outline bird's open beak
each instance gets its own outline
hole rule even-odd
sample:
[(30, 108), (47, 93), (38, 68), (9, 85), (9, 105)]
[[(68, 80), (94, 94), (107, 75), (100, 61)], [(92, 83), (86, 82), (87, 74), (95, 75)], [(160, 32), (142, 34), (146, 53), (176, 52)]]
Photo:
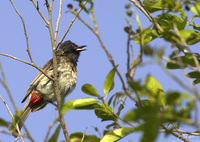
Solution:
[(84, 46), (80, 46), (76, 48), (77, 49), (75, 50), (80, 52), (85, 50), (87, 50), (82, 48), (86, 47), (86, 45), (82, 45)]

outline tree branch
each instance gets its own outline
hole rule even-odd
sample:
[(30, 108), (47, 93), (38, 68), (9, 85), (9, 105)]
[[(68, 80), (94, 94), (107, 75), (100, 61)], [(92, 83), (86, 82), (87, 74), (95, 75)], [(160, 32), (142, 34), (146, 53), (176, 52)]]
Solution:
[[(0, 96), (0, 97), (6, 107), (8, 111), (8, 112), (12, 118), (13, 120), (13, 116), (7, 104), (1, 95)], [(24, 140), (22, 135), (19, 129), (18, 125), (16, 125), (16, 128), (18, 133), (20, 137), (22, 142), (24, 142)]]
[(38, 67), (36, 64), (25, 61), (10, 55), (2, 53), (0, 53), (0, 55), (1, 55), (12, 58), (13, 59), (21, 62), (29, 65), (37, 69), (41, 72), (47, 77), (52, 80), (53, 80), (53, 78), (47, 74), (46, 74), (44, 70)]
[(15, 110), (16, 113), (17, 109), (18, 111), (17, 106), (13, 98), (9, 88), (7, 85), (6, 77), (5, 76), (1, 62), (0, 60), (0, 69), (2, 76), (2, 80), (0, 77), (0, 81), (1, 83), (4, 87), (5, 88), (11, 102)]
[(23, 18), (19, 12), (16, 8), (12, 1), (13, 0), (10, 0), (11, 4), (20, 18), (21, 19), (24, 30), (24, 32), (26, 40), (27, 48), (27, 52), (29, 56), (31, 62), (33, 63), (33, 61), (29, 48), (29, 44), (28, 37), (26, 29), (25, 23)]
[(60, 4), (58, 17), (56, 23), (55, 36), (54, 34), (55, 40), (57, 40), (57, 36), (59, 28), (59, 25), (62, 13), (62, 4), (63, 0), (60, 0)]
[(185, 142), (193, 142), (185, 138), (181, 135), (180, 135), (177, 133), (173, 131), (170, 131), (164, 124), (160, 126), (162, 127), (162, 128), (168, 132), (169, 132), (176, 137), (184, 141)]
[(164, 32), (163, 30), (157, 22), (151, 15), (147, 9), (146, 9), (141, 1), (142, 0), (138, 0), (139, 2), (138, 4), (136, 0), (128, 0), (130, 1), (143, 12), (152, 23), (154, 23), (154, 24), (156, 27), (161, 33)]
[(52, 14), (53, 0), (51, 0), (50, 6), (49, 7), (47, 6), (48, 13), (49, 17), (49, 23), (48, 27), (50, 35), (52, 47), (53, 57), (53, 69), (54, 81), (53, 79), (54, 83), (54, 93), (56, 97), (58, 107), (58, 111), (61, 124), (62, 125), (63, 133), (67, 142), (70, 142), (70, 140), (69, 136), (65, 122), (64, 117), (61, 112), (61, 102), (60, 93), (59, 89), (57, 76), (58, 74), (57, 67), (56, 50), (57, 50), (56, 45), (56, 40), (53, 33), (52, 20)]
[(57, 116), (50, 125), (49, 124), (48, 130), (45, 137), (44, 142), (47, 142), (48, 140), (49, 135), (52, 128), (56, 123), (57, 122), (59, 118)]
[[(35, 0), (29, 0), (32, 2), (39, 14), (47, 25), (49, 25), (49, 23), (44, 16), (38, 7), (38, 6), (35, 2)], [(46, 3), (46, 5), (47, 5), (47, 4)]]
[[(60, 47), (59, 46), (62, 42), (66, 36), (70, 29), (72, 25), (82, 10), (84, 8), (81, 7), (75, 15), (74, 19), (72, 20), (65, 33), (58, 43), (56, 48)], [(82, 5), (85, 6), (87, 4), (88, 0)]]

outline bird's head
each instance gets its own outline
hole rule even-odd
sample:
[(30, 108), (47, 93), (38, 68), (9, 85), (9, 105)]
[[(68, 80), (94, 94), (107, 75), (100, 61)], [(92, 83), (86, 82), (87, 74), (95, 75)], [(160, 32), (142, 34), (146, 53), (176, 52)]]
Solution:
[(57, 56), (65, 56), (69, 58), (69, 59), (74, 61), (77, 62), (78, 60), (78, 58), (80, 54), (80, 52), (85, 50), (87, 50), (83, 48), (87, 46), (86, 45), (80, 46), (77, 45), (69, 40), (61, 44), (57, 52), (56, 53)]

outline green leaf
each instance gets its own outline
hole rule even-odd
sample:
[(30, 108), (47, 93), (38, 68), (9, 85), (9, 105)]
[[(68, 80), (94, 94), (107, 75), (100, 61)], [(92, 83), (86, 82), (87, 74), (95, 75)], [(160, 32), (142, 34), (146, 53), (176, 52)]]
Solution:
[(131, 87), (134, 91), (140, 91), (144, 88), (143, 87), (140, 82), (140, 81), (129, 80), (128, 82)]
[(176, 45), (181, 43), (181, 42), (179, 38), (174, 32), (170, 31), (167, 31), (163, 33), (163, 37), (165, 40), (170, 42)]
[(195, 30), (180, 30), (179, 34), (180, 32), (180, 34), (187, 43), (187, 44), (192, 45), (200, 41), (200, 33), (198, 32), (193, 31)]
[(121, 139), (122, 138), (134, 132), (135, 130), (135, 128), (127, 127), (123, 127), (125, 128), (121, 128), (113, 131), (107, 134), (102, 138), (100, 142), (114, 142)]
[[(185, 54), (185, 56), (181, 56), (175, 57), (171, 59), (172, 61), (173, 62), (168, 62), (166, 66), (168, 70), (169, 69), (183, 69), (189, 65), (193, 67), (196, 67), (196, 65), (194, 61), (193, 56), (190, 54)], [(176, 63), (171, 63), (174, 62)]]
[(104, 82), (104, 90), (105, 98), (109, 92), (114, 88), (114, 79), (115, 73), (116, 71), (114, 67), (108, 74)]
[(150, 13), (157, 12), (155, 11), (165, 10), (178, 11), (178, 10), (180, 7), (178, 3), (177, 4), (176, 0), (150, 0), (152, 1), (148, 0), (144, 0), (143, 3), (144, 5)]
[(152, 119), (148, 120), (145, 124), (140, 125), (137, 129), (143, 131), (144, 133), (142, 137), (141, 142), (155, 142), (155, 140), (158, 135), (159, 131), (158, 131), (160, 127), (160, 121), (156, 119)]
[(12, 118), (12, 123), (9, 128), (9, 129), (12, 133), (13, 136), (17, 136), (18, 134), (16, 131), (16, 124), (19, 120), (19, 119), (22, 115), (24, 111), (22, 110), (17, 111), (14, 115), (13, 120)]
[(55, 131), (51, 137), (48, 141), (49, 142), (57, 142), (57, 141), (61, 127), (61, 123), (60, 126), (59, 124)]
[(197, 26), (193, 20), (191, 23), (191, 24), (195, 30), (196, 30), (200, 31), (200, 26)]
[(100, 96), (95, 88), (90, 84), (86, 84), (82, 86), (82, 91), (87, 94), (93, 96), (95, 96), (100, 97)]
[(137, 108), (132, 110), (125, 114), (125, 116), (123, 118), (124, 121), (131, 121), (138, 122), (140, 120), (148, 121), (148, 120), (157, 118), (159, 116), (158, 113), (160, 112), (160, 108), (157, 104), (153, 103), (150, 101), (145, 100), (145, 102), (144, 100), (145, 106), (140, 106)]
[(147, 90), (150, 94), (149, 96), (150, 100), (154, 101), (152, 102), (158, 102), (164, 109), (166, 105), (166, 101), (165, 94), (161, 85), (153, 76), (149, 75), (147, 75), (145, 79), (145, 80), (144, 84)]
[(100, 140), (97, 136), (93, 135), (88, 135), (84, 134), (81, 132), (74, 132), (76, 133), (72, 133), (70, 136), (70, 138), (71, 142), (81, 142), (81, 141), (84, 135), (84, 138), (82, 142), (99, 142)]
[(149, 104), (145, 103), (147, 104), (145, 106), (141, 106), (128, 112), (124, 117), (123, 120), (126, 121), (132, 121), (140, 123), (139, 124), (139, 125), (136, 129), (135, 127), (135, 131), (140, 131), (144, 132), (144, 134), (141, 141), (144, 142), (154, 142), (158, 134), (159, 127), (162, 122), (162, 115), (160, 111), (159, 106), (155, 103), (150, 102), (145, 100), (145, 102), (149, 102), (147, 103)]
[(163, 29), (169, 29), (167, 30), (171, 29), (175, 29), (173, 28), (174, 24), (175, 24), (179, 30), (180, 30), (184, 29), (187, 22), (187, 17), (186, 17), (183, 19), (176, 15), (172, 14), (161, 14), (156, 16), (158, 17), (156, 18), (155, 18), (160, 25)]
[(187, 77), (192, 78), (200, 78), (200, 72), (196, 71), (192, 72), (191, 72), (186, 75)]
[(199, 17), (200, 17), (200, 2), (199, 1), (195, 3), (190, 9), (192, 11)]
[(124, 26), (124, 31), (127, 33), (132, 35), (135, 34), (130, 27), (126, 26), (125, 28)]
[(115, 122), (116, 118), (113, 111), (110, 106), (109, 106), (106, 104), (100, 104), (102, 105), (97, 105), (93, 106), (95, 107), (95, 112), (96, 116), (102, 119), (102, 121), (113, 120), (114, 120)]
[(8, 127), (9, 123), (4, 120), (5, 119), (0, 118), (0, 126), (3, 126)]
[(181, 94), (179, 92), (175, 91), (169, 91), (171, 92), (167, 92), (167, 104), (170, 105), (180, 105), (181, 100), (182, 102)]
[[(142, 32), (138, 30), (136, 34), (134, 34), (133, 39), (137, 44), (140, 44), (141, 41), (141, 38), (143, 38), (144, 44), (151, 42), (153, 40), (157, 37), (153, 32), (153, 30), (150, 30), (150, 29), (143, 29)], [(142, 37), (141, 37), (141, 34), (142, 34)], [(140, 34), (140, 32), (142, 33)]]
[(62, 114), (64, 114), (68, 111), (72, 109), (94, 109), (94, 105), (98, 103), (99, 102), (95, 99), (91, 98), (84, 98), (80, 99), (69, 101), (63, 105), (62, 110), (61, 109)]
[(200, 82), (200, 78), (197, 79), (193, 81), (193, 85), (199, 84)]

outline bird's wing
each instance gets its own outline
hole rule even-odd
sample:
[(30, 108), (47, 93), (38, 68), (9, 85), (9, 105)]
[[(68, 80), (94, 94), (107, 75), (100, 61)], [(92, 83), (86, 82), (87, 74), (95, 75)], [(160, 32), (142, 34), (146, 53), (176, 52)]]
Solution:
[[(24, 99), (23, 97), (22, 104), (24, 102), (31, 93), (37, 86), (44, 77), (46, 77), (43, 73), (39, 71), (38, 75), (36, 76), (30, 85), (26, 93)], [(52, 59), (50, 60), (44, 65), (42, 69), (43, 69), (44, 72), (47, 72), (49, 70), (53, 70), (53, 66)], [(51, 74), (50, 76), (52, 77)]]

